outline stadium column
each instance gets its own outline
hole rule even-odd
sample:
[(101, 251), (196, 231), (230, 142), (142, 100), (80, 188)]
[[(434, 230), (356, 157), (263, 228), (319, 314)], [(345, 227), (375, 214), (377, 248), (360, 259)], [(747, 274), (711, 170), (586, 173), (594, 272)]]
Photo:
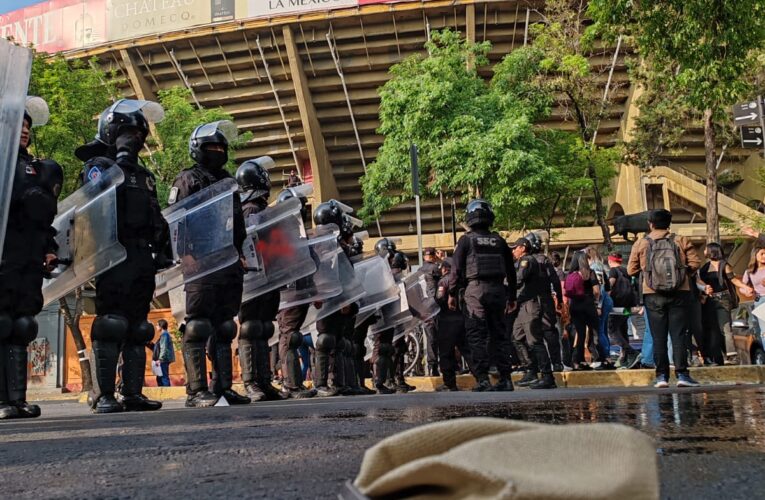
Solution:
[(308, 82), (298, 50), (292, 30), (289, 26), (283, 26), (283, 34), (288, 56), (290, 71), (298, 104), (299, 110), (312, 168), (315, 204), (334, 198), (340, 198), (337, 188), (321, 128), (313, 102)]
[[(475, 4), (470, 4), (466, 6), (466, 38), (468, 42), (472, 43), (476, 43), (476, 31), (475, 8)], [(470, 56), (468, 60), (468, 67), (472, 68), (474, 64), (474, 57)]]
[[(151, 85), (146, 79), (140, 71), (138, 65), (128, 49), (120, 49), (120, 55), (125, 66), (130, 84), (135, 92), (136, 98), (141, 100), (156, 101), (157, 99), (152, 89)], [(159, 137), (157, 133), (155, 123), (149, 122), (150, 132), (159, 144)]]

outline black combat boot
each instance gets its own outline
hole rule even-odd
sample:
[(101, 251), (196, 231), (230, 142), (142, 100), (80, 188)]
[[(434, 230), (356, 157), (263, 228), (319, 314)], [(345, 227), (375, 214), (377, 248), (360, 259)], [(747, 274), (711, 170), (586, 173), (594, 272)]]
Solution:
[(538, 374), (536, 370), (527, 369), (522, 379), (516, 384), (521, 387), (526, 387), (537, 381), (538, 377)]
[(510, 376), (501, 376), (497, 384), (493, 386), (490, 390), (496, 392), (509, 392), (514, 391), (513, 383)]
[(255, 393), (264, 395), (262, 399), (258, 399), (258, 401), (267, 400), (279, 400), (283, 399), (279, 392), (272, 386), (272, 375), (270, 359), (270, 350), (267, 340), (254, 340), (255, 382)]
[(492, 386), (488, 378), (483, 378), (479, 380), (478, 380), (476, 384), (472, 389), (473, 392), (483, 392), (488, 391), (492, 389)]
[(232, 351), (230, 342), (222, 341), (218, 341), (214, 343), (214, 360), (213, 364), (215, 385), (214, 383), (214, 393), (218, 398), (225, 397), (226, 401), (231, 405), (240, 405), (251, 404), (251, 398), (241, 395), (232, 389), (233, 375)]
[(185, 405), (187, 407), (209, 407), (214, 406), (219, 399), (209, 391), (207, 385), (206, 361), (205, 352), (205, 344), (201, 342), (184, 342), (183, 347), (183, 355), (185, 364), (187, 379), (187, 399)]
[(238, 344), (238, 353), (241, 371), (241, 375), (246, 395), (253, 402), (262, 401), (266, 399), (265, 393), (260, 389), (256, 383), (256, 372), (254, 359), (255, 355), (255, 350), (254, 341), (247, 339), (240, 338)]
[(377, 394), (392, 394), (396, 392), (385, 385), (388, 376), (389, 360), (384, 356), (380, 355), (376, 360), (374, 366), (374, 381)]
[(557, 388), (556, 382), (554, 377), (552, 373), (544, 373), (541, 378), (528, 386), (531, 389), (552, 389)]
[[(18, 408), (10, 403), (7, 390), (7, 379), (6, 374), (8, 359), (8, 348), (7, 344), (0, 342), (0, 420), (5, 419), (18, 418)], [(4, 318), (0, 315), (0, 322)]]
[(16, 407), (17, 411), (16, 417), (21, 418), (35, 418), (40, 416), (41, 412), (39, 406), (27, 403), (26, 399), (27, 385), (27, 365), (28, 359), (27, 346), (22, 346), (11, 344), (5, 344), (7, 351), (7, 361), (6, 370), (8, 393), (8, 400), (11, 405)]
[(119, 343), (113, 342), (94, 340), (92, 350), (91, 362), (92, 370), (93, 388), (88, 397), (88, 403), (93, 413), (100, 414), (122, 412), (124, 407), (114, 398), (116, 369), (119, 357)]
[(144, 345), (124, 344), (122, 351), (123, 362), (122, 369), (122, 384), (120, 401), (123, 406), (125, 411), (154, 411), (162, 408), (162, 402), (151, 400), (142, 394), (144, 382), (146, 355), (146, 351)]

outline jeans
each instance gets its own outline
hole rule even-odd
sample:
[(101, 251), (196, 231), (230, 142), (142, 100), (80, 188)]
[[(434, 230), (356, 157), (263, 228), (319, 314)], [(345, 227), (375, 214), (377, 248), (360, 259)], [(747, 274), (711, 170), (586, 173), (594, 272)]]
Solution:
[(307, 374), (311, 366), (311, 361), (310, 348), (313, 348), (313, 341), (311, 335), (303, 335), (303, 342), (298, 349), (298, 353), (300, 357), (302, 366), (302, 376), (303, 380), (307, 380)]
[(161, 362), (160, 365), (162, 373), (162, 377), (158, 377), (159, 386), (171, 387), (169, 375), (169, 368), (170, 362)]
[(602, 302), (602, 306), (601, 315), (599, 319), (598, 342), (597, 346), (599, 355), (600, 361), (605, 361), (609, 359), (610, 353), (610, 340), (608, 334), (608, 319), (610, 314), (614, 307), (613, 302), (609, 294), (605, 292), (605, 288), (601, 286)]
[(687, 359), (688, 318), (690, 295), (690, 291), (677, 291), (671, 294), (646, 294), (644, 298), (645, 306), (648, 312), (648, 320), (653, 338), (654, 357), (657, 376), (662, 375), (668, 377), (670, 368), (668, 349), (668, 338), (672, 339), (674, 350), (673, 355), (676, 374), (684, 374), (688, 372)]

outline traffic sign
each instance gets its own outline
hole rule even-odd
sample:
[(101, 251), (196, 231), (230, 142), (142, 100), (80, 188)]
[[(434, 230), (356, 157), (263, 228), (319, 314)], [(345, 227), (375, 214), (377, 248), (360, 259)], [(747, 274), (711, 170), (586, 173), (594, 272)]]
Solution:
[(746, 102), (737, 104), (733, 107), (734, 119), (735, 126), (760, 125), (763, 114), (762, 106), (759, 97)]
[(741, 141), (742, 147), (758, 148), (765, 143), (765, 135), (763, 135), (763, 128), (760, 126), (744, 126), (740, 127), (741, 133)]

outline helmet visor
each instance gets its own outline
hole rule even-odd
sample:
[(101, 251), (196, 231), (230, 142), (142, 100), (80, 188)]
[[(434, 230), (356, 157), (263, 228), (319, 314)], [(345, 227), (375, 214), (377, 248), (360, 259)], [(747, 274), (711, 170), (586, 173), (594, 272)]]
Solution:
[(155, 123), (161, 122), (164, 118), (164, 108), (158, 103), (153, 101), (126, 99), (122, 99), (115, 102), (108, 110), (112, 112), (124, 114), (128, 114), (141, 111), (148, 122)]
[(25, 109), (26, 113), (31, 117), (33, 127), (45, 125), (48, 121), (50, 116), (49, 108), (45, 100), (37, 96), (29, 96), (26, 98)]
[(213, 122), (202, 125), (195, 129), (192, 139), (201, 139), (214, 136), (216, 133), (220, 132), (229, 144), (233, 142), (238, 136), (238, 131), (236, 125), (229, 120), (222, 120)]
[(307, 198), (311, 196), (314, 192), (312, 183), (303, 184), (287, 188), (286, 189), (290, 191), (295, 197), (302, 198)]

